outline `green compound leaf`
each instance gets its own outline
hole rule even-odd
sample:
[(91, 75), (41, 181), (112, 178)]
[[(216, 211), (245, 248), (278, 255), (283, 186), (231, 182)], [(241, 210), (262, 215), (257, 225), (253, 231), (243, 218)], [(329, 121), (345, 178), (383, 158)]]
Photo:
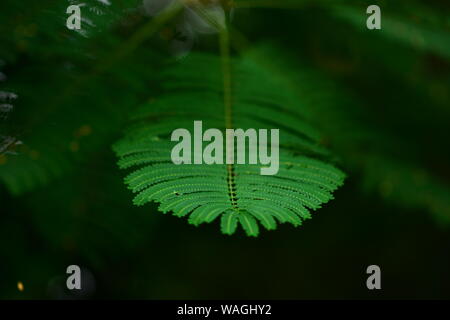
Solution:
[[(203, 223), (210, 223), (221, 215), (221, 233), (232, 235), (240, 223), (248, 236), (259, 236), (259, 224), (269, 230), (275, 230), (278, 223), (290, 223), (296, 226), (301, 225), (302, 220), (311, 218), (310, 209), (317, 209), (333, 198), (332, 192), (342, 185), (345, 175), (326, 160), (331, 154), (320, 144), (320, 135), (307, 123), (302, 115), (302, 102), (283, 82), (251, 59), (245, 58), (230, 60), (230, 88), (224, 86), (220, 57), (207, 54), (194, 53), (165, 72), (163, 81), (164, 93), (153, 101), (141, 106), (134, 114), (124, 137), (113, 146), (119, 158), (119, 167), (135, 169), (125, 178), (125, 182), (135, 194), (134, 204), (143, 205), (152, 201), (159, 203), (159, 210), (164, 213), (171, 212), (178, 217), (188, 217), (189, 223), (197, 226)], [(175, 165), (171, 159), (172, 148), (179, 143), (169, 140), (174, 129), (185, 128), (194, 134), (194, 121), (202, 121), (203, 129), (216, 128), (224, 132), (228, 128), (227, 121), (232, 123), (234, 129), (280, 129), (280, 159), (279, 170), (276, 175), (260, 175), (261, 164), (187, 164)], [(232, 102), (223, 102), (228, 89)], [(210, 142), (203, 142), (204, 147)]]
[(238, 221), (236, 212), (230, 211), (228, 211), (222, 215), (221, 223), (221, 227), (222, 233), (230, 235), (234, 233), (237, 227), (237, 221)]

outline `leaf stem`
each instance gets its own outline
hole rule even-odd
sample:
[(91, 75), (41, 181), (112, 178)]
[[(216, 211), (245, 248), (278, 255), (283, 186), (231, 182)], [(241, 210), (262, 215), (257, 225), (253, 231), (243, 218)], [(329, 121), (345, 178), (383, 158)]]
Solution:
[[(233, 129), (232, 112), (232, 105), (231, 82), (231, 72), (230, 49), (230, 45), (229, 34), (227, 28), (222, 28), (219, 35), (220, 44), (221, 62), (223, 78), (223, 94), (224, 102), (225, 124), (225, 129)], [(227, 164), (227, 177), (228, 191), (231, 203), (234, 210), (239, 210), (237, 203), (235, 183), (234, 175), (234, 164)], [(234, 144), (234, 141), (230, 142)]]

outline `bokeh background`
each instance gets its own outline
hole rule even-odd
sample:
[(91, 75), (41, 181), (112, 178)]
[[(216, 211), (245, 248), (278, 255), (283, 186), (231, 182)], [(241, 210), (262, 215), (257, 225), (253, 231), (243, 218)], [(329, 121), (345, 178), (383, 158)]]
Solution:
[[(120, 171), (111, 147), (121, 136), (131, 110), (161, 94), (160, 74), (169, 63), (182, 63), (194, 50), (219, 55), (217, 33), (197, 15), (189, 18), (166, 14), (153, 6), (165, 7), (165, 1), (83, 1), (81, 32), (66, 29), (66, 8), (81, 1), (24, 1), (2, 0), (0, 6), (0, 235), (0, 299), (446, 299), (450, 298), (450, 147), (450, 2), (442, 0), (412, 1), (272, 1), (196, 2), (213, 12), (213, 21), (229, 23), (234, 55), (263, 46), (273, 53), (265, 59), (279, 66), (298, 92), (310, 101), (307, 113), (323, 135), (323, 144), (335, 153), (337, 165), (348, 174), (345, 184), (335, 193), (335, 197), (299, 228), (281, 224), (276, 231), (263, 231), (258, 238), (248, 238), (241, 230), (231, 237), (219, 233), (218, 222), (194, 228), (183, 219), (158, 212), (157, 205), (132, 206), (132, 194), (123, 183), (124, 172)], [(83, 290), (76, 293), (65, 290), (66, 268), (73, 263), (83, 268)], [(382, 9), (382, 30), (366, 29), (366, 7), (377, 3)], [(373, 263), (380, 266), (382, 273), (382, 290), (368, 291), (366, 268)]]

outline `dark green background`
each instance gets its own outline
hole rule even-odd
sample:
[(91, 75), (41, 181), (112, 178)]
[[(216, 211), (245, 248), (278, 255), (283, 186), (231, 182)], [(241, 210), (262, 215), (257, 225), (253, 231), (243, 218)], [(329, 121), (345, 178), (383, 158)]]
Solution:
[[(424, 41), (414, 42), (414, 37), (389, 36), (389, 23), (379, 31), (368, 31), (365, 24), (367, 1), (319, 1), (313, 4), (294, 1), (300, 7), (285, 9), (263, 8), (235, 10), (232, 25), (247, 38), (249, 48), (260, 44), (277, 48), (280, 61), (286, 62), (295, 78), (298, 68), (308, 68), (337, 86), (335, 91), (357, 102), (334, 101), (337, 107), (328, 113), (317, 113), (315, 120), (324, 134), (324, 143), (338, 155), (339, 165), (348, 175), (345, 185), (335, 193), (335, 199), (316, 212), (299, 229), (283, 224), (275, 231), (263, 231), (258, 238), (247, 238), (241, 230), (231, 237), (220, 234), (217, 222), (199, 227), (190, 226), (186, 220), (159, 213), (156, 205), (134, 207), (131, 202), (133, 196), (123, 184), (124, 173), (118, 170), (111, 145), (120, 138), (129, 112), (141, 103), (159, 94), (157, 75), (167, 64), (167, 42), (159, 32), (122, 56), (115, 54), (149, 18), (136, 11), (123, 18), (130, 23), (109, 25), (88, 38), (75, 37), (64, 27), (66, 2), (4, 1), (0, 4), (0, 58), (6, 62), (2, 70), (8, 77), (0, 89), (19, 93), (13, 113), (0, 123), (1, 134), (13, 134), (31, 145), (44, 146), (41, 153), (68, 153), (70, 164), (54, 177), (45, 178), (41, 183), (13, 190), (2, 183), (0, 187), (0, 299), (112, 298), (129, 299), (381, 299), (450, 299), (450, 196), (449, 187), (450, 51), (449, 2), (429, 1), (373, 1), (381, 6), (383, 17), (404, 22), (415, 37), (423, 37)], [(69, 264), (81, 265), (86, 275), (83, 291), (75, 294), (65, 290), (65, 270)], [(380, 265), (382, 273), (382, 291), (369, 291), (366, 287), (366, 267), (372, 264)], [(194, 50), (217, 52), (216, 35), (199, 37)], [(0, 168), (13, 174), (30, 172), (31, 168), (8, 155), (8, 167)], [(346, 20), (330, 8), (340, 8), (341, 4), (360, 13), (360, 21)], [(360, 128), (370, 128), (376, 134), (372, 140), (353, 141)], [(79, 138), (72, 132), (87, 123), (92, 129), (90, 136)], [(80, 145), (80, 152), (68, 152), (68, 147), (75, 139)], [(367, 153), (381, 158), (380, 162), (370, 162)], [(24, 292), (17, 290), (17, 281), (24, 283)], [(75, 67), (67, 71), (64, 67), (68, 61)], [(321, 96), (323, 88), (317, 87), (316, 95)], [(173, 26), (170, 22), (165, 28), (170, 31)]]

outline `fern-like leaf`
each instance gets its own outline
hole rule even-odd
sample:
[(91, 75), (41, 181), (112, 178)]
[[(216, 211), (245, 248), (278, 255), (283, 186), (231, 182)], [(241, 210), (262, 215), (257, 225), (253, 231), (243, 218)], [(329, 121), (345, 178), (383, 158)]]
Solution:
[[(189, 223), (195, 225), (212, 222), (221, 215), (221, 231), (225, 234), (233, 234), (239, 223), (249, 236), (257, 236), (259, 232), (258, 222), (268, 230), (274, 230), (278, 223), (288, 222), (296, 226), (300, 225), (302, 220), (310, 218), (309, 209), (314, 210), (333, 198), (332, 192), (343, 183), (344, 173), (323, 160), (330, 154), (319, 142), (321, 137), (303, 118), (301, 100), (269, 72), (248, 58), (237, 59), (230, 62), (232, 72), (222, 80), (221, 59), (215, 56), (196, 53), (163, 74), (165, 94), (139, 108), (132, 118), (133, 122), (126, 134), (114, 147), (121, 168), (141, 167), (126, 177), (125, 182), (136, 195), (133, 202), (139, 206), (151, 201), (160, 203), (159, 210), (165, 213), (172, 211), (176, 216), (189, 216)], [(245, 164), (223, 165), (190, 164), (176, 165), (171, 162), (171, 150), (176, 143), (170, 141), (171, 132), (178, 128), (193, 129), (194, 120), (202, 120), (204, 129), (217, 128), (223, 131), (232, 124), (232, 128), (280, 129), (280, 165), (278, 173), (272, 176), (260, 176), (260, 165)]]

